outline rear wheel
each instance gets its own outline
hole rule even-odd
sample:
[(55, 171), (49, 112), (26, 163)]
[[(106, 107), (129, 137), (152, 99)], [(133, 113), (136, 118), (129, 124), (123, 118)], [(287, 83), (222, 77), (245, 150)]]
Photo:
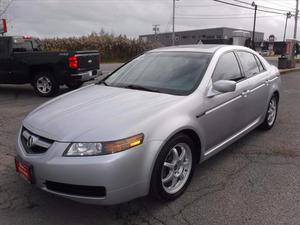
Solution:
[(34, 78), (33, 85), (36, 93), (41, 96), (44, 97), (48, 97), (53, 96), (57, 93), (59, 89), (59, 85), (57, 81), (55, 79), (49, 72), (41, 72)]
[(274, 94), (269, 102), (267, 112), (264, 121), (261, 126), (261, 128), (267, 130), (271, 129), (274, 125), (277, 117), (278, 109), (278, 97), (275, 95)]
[(180, 134), (171, 139), (163, 148), (159, 154), (155, 164), (152, 176), (151, 183), (151, 193), (156, 197), (160, 199), (169, 201), (174, 200), (180, 196), (185, 191), (191, 180), (193, 174), (194, 168), (195, 163), (193, 159), (193, 155), (194, 145), (192, 140), (186, 135)]

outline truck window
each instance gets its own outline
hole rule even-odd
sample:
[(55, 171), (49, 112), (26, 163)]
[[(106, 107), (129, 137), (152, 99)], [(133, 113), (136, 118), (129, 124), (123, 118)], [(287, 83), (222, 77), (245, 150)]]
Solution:
[(42, 51), (43, 50), (42, 47), (42, 42), (38, 39), (33, 39), (32, 41), (33, 51)]
[(13, 43), (13, 52), (26, 52), (33, 51), (33, 49), (31, 41), (23, 40), (17, 40), (15, 39)]

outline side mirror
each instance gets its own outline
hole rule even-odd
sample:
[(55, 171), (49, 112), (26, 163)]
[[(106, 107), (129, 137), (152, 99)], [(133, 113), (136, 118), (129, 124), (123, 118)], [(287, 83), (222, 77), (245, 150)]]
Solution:
[(223, 93), (232, 92), (236, 90), (236, 83), (235, 81), (225, 80), (220, 80), (213, 83), (213, 89), (217, 91), (218, 92)]
[(235, 81), (225, 80), (220, 80), (215, 82), (214, 82), (211, 89), (209, 91), (207, 96), (210, 97), (212, 97), (221, 93), (234, 92), (236, 89), (236, 83)]

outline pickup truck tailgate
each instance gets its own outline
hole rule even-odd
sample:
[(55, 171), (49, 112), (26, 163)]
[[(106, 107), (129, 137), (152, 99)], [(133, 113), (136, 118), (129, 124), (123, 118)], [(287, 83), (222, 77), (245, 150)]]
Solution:
[(78, 52), (76, 53), (78, 65), (78, 70), (84, 72), (84, 71), (97, 70), (99, 69), (100, 60), (100, 56), (98, 52)]

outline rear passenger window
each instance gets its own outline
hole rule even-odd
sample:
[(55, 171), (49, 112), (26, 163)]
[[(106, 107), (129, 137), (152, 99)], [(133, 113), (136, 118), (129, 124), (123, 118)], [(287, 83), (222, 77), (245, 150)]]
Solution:
[(260, 59), (256, 56), (255, 57), (255, 58), (257, 62), (260, 72), (266, 71), (265, 70), (265, 69)]
[(260, 71), (260, 70), (257, 63), (254, 55), (250, 53), (246, 52), (238, 52), (238, 55), (241, 61), (242, 66), (244, 70), (246, 77), (251, 77), (261, 72)]
[(216, 67), (212, 78), (213, 82), (220, 80), (230, 80), (237, 81), (243, 78), (241, 72), (239, 65), (237, 61), (236, 57), (233, 52), (228, 52), (230, 53), (225, 53), (225, 54), (221, 56), (218, 62)]

